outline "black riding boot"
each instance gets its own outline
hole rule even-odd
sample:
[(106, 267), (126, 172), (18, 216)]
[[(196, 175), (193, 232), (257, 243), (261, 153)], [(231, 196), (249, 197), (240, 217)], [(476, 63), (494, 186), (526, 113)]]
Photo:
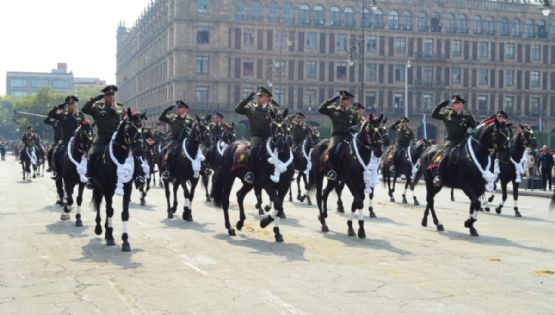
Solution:
[(329, 170), (326, 175), (326, 176), (329, 180), (335, 181), (337, 178), (336, 165), (336, 161), (338, 158), (338, 156), (341, 151), (341, 143), (337, 143), (334, 148), (331, 148), (334, 150), (330, 150), (328, 154), (328, 165), (330, 169)]
[(244, 177), (243, 179), (246, 183), (251, 184), (255, 183), (254, 182), (254, 174), (253, 169), (254, 171), (256, 158), (258, 155), (258, 146), (256, 147), (251, 149), (251, 151), (248, 157), (246, 168), (246, 172)]
[(87, 175), (88, 179), (86, 184), (86, 188), (89, 189), (93, 189), (96, 187), (96, 183), (94, 179), (93, 178), (95, 175), (95, 167), (97, 156), (96, 152), (93, 152), (90, 156), (90, 157), (87, 164)]

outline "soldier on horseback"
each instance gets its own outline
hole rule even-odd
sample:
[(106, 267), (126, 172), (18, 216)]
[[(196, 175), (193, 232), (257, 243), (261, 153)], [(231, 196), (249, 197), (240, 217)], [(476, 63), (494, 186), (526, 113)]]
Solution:
[[(47, 158), (48, 168), (46, 171), (49, 172), (52, 170), (52, 158), (56, 148), (62, 136), (62, 130), (59, 121), (55, 120), (48, 116), (44, 119), (44, 123), (48, 125), (52, 126), (54, 133), (54, 137), (53, 141), (48, 150), (47, 154)], [(55, 177), (53, 173), (52, 179), (56, 178)], [(58, 109), (58, 111), (63, 111), (60, 109)], [(59, 106), (63, 104), (58, 105)]]
[[(290, 133), (292, 138), (293, 144), (293, 148), (297, 148), (298, 147), (302, 144), (305, 139), (309, 127), (305, 122), (305, 115), (300, 112), (295, 115), (295, 119), (290, 128)], [(295, 151), (295, 149), (292, 150)]]
[(25, 148), (34, 148), (37, 150), (41, 150), (42, 152), (41, 140), (39, 135), (33, 132), (33, 130), (32, 126), (28, 126), (25, 133), (23, 135), (21, 139), (21, 142), (22, 146), (20, 150), (19, 159), (21, 163), (23, 153), (24, 154), (26, 154), (25, 152)]
[(359, 124), (361, 124), (366, 120), (365, 113), (365, 109), (363, 105), (357, 102), (352, 105), (354, 111), (357, 113), (359, 121)]
[[(76, 110), (76, 105), (79, 100), (76, 96), (67, 96), (64, 103), (52, 108), (48, 114), (48, 117), (59, 125), (61, 132), (60, 138), (53, 152), (52, 158), (55, 161), (61, 158), (60, 154), (62, 154), (59, 149), (66, 146), (76, 130), (84, 119), (84, 115)], [(52, 163), (53, 178), (55, 179), (57, 175), (56, 163)], [(67, 104), (67, 111), (63, 110)]]
[[(271, 113), (276, 114), (279, 112), (279, 108), (270, 102), (272, 95), (265, 87), (259, 87), (256, 93), (252, 93), (237, 105), (235, 109), (236, 113), (247, 116), (250, 124), (250, 144), (251, 154), (249, 155), (246, 167), (246, 173), (244, 177), (244, 181), (250, 184), (254, 184), (254, 171), (256, 159), (260, 157), (260, 149), (264, 147), (266, 141), (271, 135), (270, 122), (271, 124)], [(257, 95), (257, 100), (253, 102), (253, 100), (255, 95)]]
[[(319, 109), (319, 112), (330, 117), (332, 122), (331, 139), (328, 148), (329, 156), (328, 160), (329, 170), (326, 175), (329, 180), (336, 180), (337, 177), (335, 161), (336, 161), (350, 135), (351, 132), (355, 132), (358, 130), (360, 119), (358, 115), (350, 106), (354, 96), (346, 90), (341, 90), (338, 95), (333, 97), (322, 103)], [(334, 105), (339, 100), (339, 106)]]
[(95, 139), (87, 168), (87, 175), (89, 179), (86, 185), (87, 189), (93, 189), (96, 184), (92, 178), (96, 173), (95, 162), (105, 150), (103, 150), (109, 143), (113, 134), (117, 129), (125, 114), (124, 106), (115, 101), (115, 94), (118, 89), (115, 85), (110, 85), (101, 90), (102, 94), (90, 99), (82, 108), (82, 112), (91, 116), (95, 122), (97, 130)]
[(225, 127), (225, 123), (223, 122), (224, 116), (221, 114), (217, 112), (214, 117), (213, 122), (212, 122), (208, 125), (211, 135), (211, 143), (217, 143), (221, 138), (224, 132)]
[[(440, 153), (435, 157), (433, 162), (437, 164), (439, 160), (439, 166), (437, 174), (434, 179), (434, 185), (438, 187), (441, 186), (441, 180), (440, 175), (445, 167), (445, 163), (456, 163), (457, 157), (457, 149), (465, 145), (469, 128), (476, 128), (477, 124), (472, 114), (464, 110), (464, 104), (467, 102), (458, 95), (454, 95), (450, 101), (445, 101), (437, 105), (432, 114), (432, 118), (443, 121), (445, 125), (447, 135), (445, 141), (445, 146), (443, 150), (443, 154)], [(445, 108), (448, 104), (452, 105), (448, 108)]]
[[(390, 130), (394, 130), (396, 133), (396, 143), (393, 158), (394, 161), (398, 160), (401, 156), (401, 154), (405, 154), (408, 147), (414, 142), (415, 138), (415, 134), (412, 128), (408, 125), (410, 121), (407, 117), (403, 117), (394, 123), (390, 128)], [(395, 172), (395, 163), (392, 163), (390, 169), (391, 172)]]
[[(177, 151), (178, 143), (182, 132), (189, 132), (194, 122), (194, 121), (188, 114), (189, 107), (183, 100), (178, 100), (175, 105), (170, 106), (163, 111), (159, 117), (159, 121), (168, 124), (170, 128), (169, 140), (162, 152), (163, 156), (166, 156), (164, 170), (161, 175), (164, 180), (169, 179)], [(169, 113), (175, 109), (175, 113)]]

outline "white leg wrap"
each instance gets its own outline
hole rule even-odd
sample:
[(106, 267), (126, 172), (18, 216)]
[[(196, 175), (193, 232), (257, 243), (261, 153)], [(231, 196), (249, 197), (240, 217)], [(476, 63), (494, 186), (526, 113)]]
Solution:
[(280, 217), (278, 217), (280, 216), (276, 217), (274, 223), (275, 227), (279, 227), (280, 223)]
[(406, 196), (407, 190), (406, 186), (403, 193), (404, 196)]
[(111, 228), (112, 226), (112, 218), (107, 218), (108, 227)]
[(188, 208), (190, 208), (191, 204), (191, 201), (189, 199), (185, 199), (184, 202), (184, 206)]
[(472, 219), (473, 217), (476, 221), (478, 217), (478, 211), (475, 210), (473, 214), (471, 215)]
[(518, 200), (514, 200), (513, 205), (513, 207), (518, 208)]
[(79, 213), (81, 212), (81, 206), (77, 206), (77, 211), (76, 209), (77, 213)]
[(351, 211), (349, 215), (349, 221), (352, 221), (354, 217), (354, 211)]
[(373, 203), (373, 200), (371, 199), (369, 199), (369, 207), (372, 207)]
[(123, 221), (122, 233), (128, 233), (128, 221)]
[(364, 210), (360, 209), (358, 211), (358, 220), (364, 220), (364, 216), (363, 211)]
[(274, 219), (276, 219), (277, 214), (277, 210), (276, 209), (272, 209), (270, 212), (269, 216), (270, 214), (270, 218), (271, 217)]

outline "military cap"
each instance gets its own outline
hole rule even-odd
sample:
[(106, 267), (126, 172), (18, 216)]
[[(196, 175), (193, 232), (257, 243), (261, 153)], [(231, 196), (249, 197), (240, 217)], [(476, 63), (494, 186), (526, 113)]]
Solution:
[(305, 115), (303, 113), (299, 112), (298, 113), (297, 111), (296, 116), (299, 117), (305, 118)]
[(339, 95), (343, 98), (352, 98), (355, 96), (353, 95), (349, 92), (345, 90), (341, 90), (340, 92), (339, 90)]
[(215, 114), (218, 118), (219, 117), (223, 119), (224, 117), (225, 116), (220, 113), (216, 112)]
[(32, 129), (32, 126), (27, 126), (26, 130), (27, 129), (28, 130)]
[(76, 96), (70, 95), (65, 98), (65, 103), (68, 104), (72, 103), (79, 102), (79, 100)]
[(466, 102), (461, 96), (457, 95), (453, 95), (452, 100), (451, 98), (451, 103), (457, 103), (459, 102), (465, 104)]
[(269, 91), (264, 87), (259, 87), (257, 91), (257, 95), (260, 96), (265, 96), (272, 97), (272, 93), (269, 92), (271, 91)]
[(184, 101), (180, 100), (176, 101), (176, 104), (178, 108), (181, 107), (183, 107), (188, 109), (189, 107)]
[(506, 118), (504, 119), (508, 119), (508, 115), (502, 110), (499, 110), (496, 114), (496, 116), (500, 116)]
[(118, 90), (117, 86), (113, 85), (109, 85), (100, 91), (102, 92), (106, 95), (107, 94), (115, 94)]
[(400, 122), (407, 122), (407, 123), (411, 121), (406, 117), (402, 117), (400, 120)]
[(359, 109), (364, 109), (364, 106), (361, 104), (357, 102), (352, 105), (354, 109), (358, 110)]

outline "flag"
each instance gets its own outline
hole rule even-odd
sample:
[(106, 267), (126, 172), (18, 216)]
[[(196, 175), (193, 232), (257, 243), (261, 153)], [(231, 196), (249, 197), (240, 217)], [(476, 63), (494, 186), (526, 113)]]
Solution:
[(427, 131), (426, 118), (426, 114), (423, 114), (422, 120), (423, 126), (423, 138), (426, 139), (427, 139)]

